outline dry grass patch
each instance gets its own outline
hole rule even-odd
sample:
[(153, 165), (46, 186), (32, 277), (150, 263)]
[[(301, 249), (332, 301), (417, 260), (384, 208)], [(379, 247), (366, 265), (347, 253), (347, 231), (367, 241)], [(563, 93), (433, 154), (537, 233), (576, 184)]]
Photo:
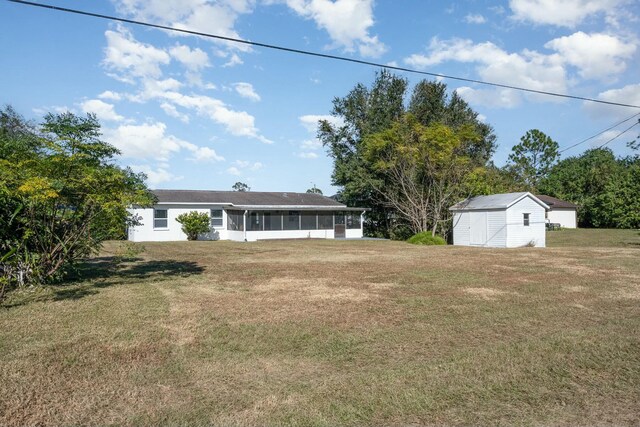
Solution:
[(637, 425), (640, 421), (640, 325), (638, 248), (632, 242), (591, 248), (580, 234), (575, 246), (508, 250), (449, 247), (419, 247), (397, 242), (372, 241), (200, 242), (150, 243), (139, 260), (118, 266), (112, 264), (118, 243), (112, 243), (88, 267), (82, 280), (42, 291), (15, 293), (0, 310), (0, 425), (79, 425), (90, 424), (147, 425), (347, 425), (432, 424), (457, 425)]

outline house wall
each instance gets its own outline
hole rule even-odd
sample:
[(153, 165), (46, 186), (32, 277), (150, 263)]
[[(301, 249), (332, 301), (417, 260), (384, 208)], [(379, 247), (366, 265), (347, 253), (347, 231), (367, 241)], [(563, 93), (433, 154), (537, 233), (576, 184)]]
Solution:
[[(546, 235), (545, 220), (545, 209), (528, 196), (521, 200), (510, 207), (506, 211), (507, 232), (506, 237), (506, 247), (519, 247), (527, 245), (531, 242), (537, 247), (545, 247), (546, 243), (545, 239)], [(529, 226), (524, 226), (523, 221), (523, 213), (529, 213)]]
[(506, 210), (503, 209), (499, 210), (487, 210), (487, 240), (485, 246), (492, 247), (506, 247), (507, 241), (506, 212)]
[(577, 228), (576, 208), (555, 208), (547, 213), (547, 218), (549, 222), (554, 223), (559, 223), (562, 227), (567, 228)]
[[(176, 217), (183, 213), (194, 211), (210, 214), (210, 209), (223, 208), (222, 226), (216, 227), (211, 232), (199, 236), (199, 240), (224, 240), (245, 241), (253, 241), (267, 239), (325, 238), (334, 239), (334, 230), (290, 230), (256, 231), (241, 231), (227, 230), (228, 216), (222, 205), (163, 205), (156, 206), (157, 209), (167, 209), (168, 219), (168, 225), (166, 229), (154, 229), (154, 208), (133, 208), (129, 210), (132, 214), (140, 216), (142, 225), (130, 228), (128, 232), (128, 239), (135, 242), (154, 241), (176, 241), (187, 240), (187, 236), (181, 231), (181, 225), (176, 221)], [(357, 229), (346, 229), (346, 238), (362, 238), (363, 234), (361, 217), (361, 227)]]

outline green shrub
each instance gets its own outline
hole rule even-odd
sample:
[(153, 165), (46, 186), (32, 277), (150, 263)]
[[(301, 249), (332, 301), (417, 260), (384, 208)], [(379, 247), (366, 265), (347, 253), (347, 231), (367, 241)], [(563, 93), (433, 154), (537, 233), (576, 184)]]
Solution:
[(175, 220), (182, 225), (182, 230), (187, 236), (188, 240), (197, 240), (199, 234), (209, 232), (210, 230), (210, 219), (208, 214), (204, 212), (191, 211), (191, 212), (181, 214)]
[(407, 225), (403, 224), (399, 224), (394, 226), (390, 229), (389, 236), (391, 240), (396, 240), (405, 241), (412, 237), (413, 233), (411, 229)]
[(432, 236), (431, 232), (427, 231), (422, 232), (418, 233), (408, 239), (407, 242), (412, 244), (421, 245), (446, 245), (445, 239), (439, 236)]

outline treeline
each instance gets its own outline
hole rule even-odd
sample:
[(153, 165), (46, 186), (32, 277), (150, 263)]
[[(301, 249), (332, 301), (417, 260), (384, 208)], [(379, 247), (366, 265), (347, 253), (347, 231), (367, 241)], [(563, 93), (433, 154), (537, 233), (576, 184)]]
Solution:
[(607, 149), (591, 150), (580, 156), (559, 161), (558, 143), (536, 128), (527, 132), (513, 148), (506, 166), (500, 169), (493, 164), (492, 157), (496, 148), (496, 138), (493, 128), (479, 119), (478, 115), (456, 92), (448, 93), (446, 83), (422, 80), (410, 92), (407, 80), (386, 71), (378, 73), (371, 87), (358, 83), (346, 96), (334, 98), (331, 114), (338, 120), (320, 121), (318, 135), (334, 162), (332, 177), (333, 184), (342, 188), (338, 195), (341, 201), (353, 206), (370, 207), (364, 229), (367, 235), (405, 239), (411, 235), (425, 230), (445, 236), (450, 232), (450, 214), (447, 208), (459, 200), (476, 195), (520, 191), (551, 195), (578, 204), (580, 225), (599, 227), (639, 227), (638, 210), (638, 156), (618, 159)]
[(70, 113), (46, 115), (41, 125), (36, 125), (26, 120), (9, 106), (0, 111), (0, 298), (11, 287), (36, 283), (48, 283), (62, 278), (72, 270), (76, 261), (98, 249), (103, 240), (122, 235), (126, 226), (137, 221), (126, 211), (131, 204), (148, 205), (153, 203), (153, 197), (144, 183), (145, 176), (117, 166), (114, 157), (120, 153), (116, 148), (100, 140), (100, 126), (94, 114), (81, 117)]

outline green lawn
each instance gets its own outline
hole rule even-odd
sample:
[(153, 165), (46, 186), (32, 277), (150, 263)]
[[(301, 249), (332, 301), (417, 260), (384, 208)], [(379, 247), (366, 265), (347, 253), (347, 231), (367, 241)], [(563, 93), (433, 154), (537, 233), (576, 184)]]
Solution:
[(380, 425), (384, 424), (505, 425), (634, 425), (640, 424), (640, 236), (637, 231), (598, 230), (548, 232), (548, 248), (480, 249), (447, 246), (427, 247), (387, 241), (270, 241), (254, 243), (210, 242), (149, 243), (139, 260), (114, 264), (121, 243), (109, 242), (102, 254), (85, 266), (83, 279), (63, 286), (14, 293), (0, 310), (0, 425), (67, 425), (71, 424), (166, 425), (188, 424), (201, 425)]

